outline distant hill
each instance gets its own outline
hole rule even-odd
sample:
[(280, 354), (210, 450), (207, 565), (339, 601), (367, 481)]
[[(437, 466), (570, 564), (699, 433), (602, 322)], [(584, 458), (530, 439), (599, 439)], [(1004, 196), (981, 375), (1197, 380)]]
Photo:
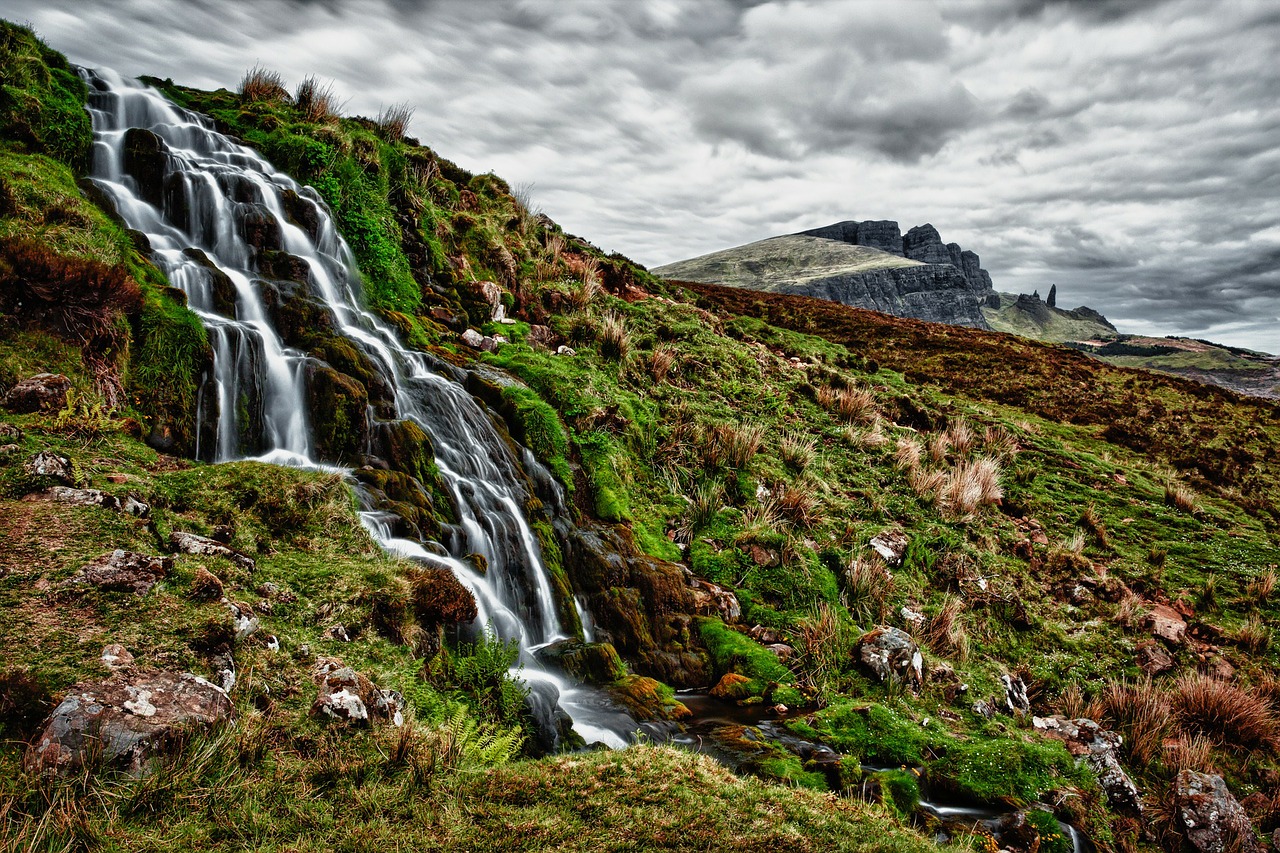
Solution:
[(997, 293), (983, 308), (983, 313), (991, 329), (1053, 343), (1092, 340), (1108, 341), (1120, 336), (1115, 327), (1099, 312), (1084, 306), (1068, 310), (1049, 305), (1037, 295)]
[(718, 284), (773, 293), (811, 296), (900, 316), (985, 329), (991, 328), (982, 306), (995, 297), (989, 274), (981, 268), (979, 256), (954, 243), (944, 244), (937, 230), (929, 224), (912, 228), (903, 236), (897, 222), (886, 220), (847, 221), (786, 236), (775, 237), (655, 268), (654, 273), (669, 279)]

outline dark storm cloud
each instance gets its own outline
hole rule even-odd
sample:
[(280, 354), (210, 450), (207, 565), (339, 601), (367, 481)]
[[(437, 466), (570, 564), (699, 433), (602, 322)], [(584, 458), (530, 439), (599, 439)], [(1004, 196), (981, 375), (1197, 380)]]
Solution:
[(6, 17), (31, 20), (49, 41), (78, 60), (208, 87), (235, 86), (246, 67), (262, 61), (294, 83), (311, 72), (332, 80), (351, 112), (368, 115), (400, 101), (417, 107), (411, 132), (463, 166), (533, 186), (534, 200), (571, 231), (651, 265), (843, 219), (892, 218), (907, 226), (932, 221), (944, 236), (980, 253), (1000, 290), (1031, 292), (1058, 283), (1060, 304), (1090, 304), (1134, 332), (1186, 332), (1280, 352), (1280, 68), (1280, 6), (1267, 0), (1205, 4), (1197, 0), (968, 0), (904, 3), (891, 0), (254, 0), (3, 0)]

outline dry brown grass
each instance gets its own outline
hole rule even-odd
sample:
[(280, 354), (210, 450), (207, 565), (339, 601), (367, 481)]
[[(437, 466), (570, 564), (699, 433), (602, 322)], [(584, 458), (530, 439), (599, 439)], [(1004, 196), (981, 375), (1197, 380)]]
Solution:
[(673, 347), (663, 344), (654, 349), (649, 359), (649, 371), (655, 382), (662, 383), (667, 380), (676, 362), (677, 352)]
[(921, 466), (908, 471), (908, 482), (913, 491), (920, 497), (936, 500), (937, 496), (941, 494), (947, 482), (947, 473), (936, 469), (926, 469)]
[(255, 65), (245, 73), (241, 81), (239, 90), (243, 99), (250, 102), (269, 102), (288, 101), (289, 95), (284, 86), (282, 77), (278, 72), (272, 71), (260, 65)]
[(1056, 711), (1069, 719), (1077, 719), (1088, 716), (1088, 702), (1078, 682), (1072, 682), (1062, 692), (1057, 702)]
[(1232, 636), (1233, 641), (1243, 649), (1253, 654), (1262, 654), (1269, 650), (1272, 644), (1272, 632), (1260, 615), (1255, 613), (1249, 617), (1247, 621), (1234, 632)]
[(787, 484), (779, 492), (776, 499), (777, 508), (779, 513), (794, 524), (801, 525), (811, 525), (816, 521), (821, 503), (812, 485), (807, 483)]
[(322, 83), (314, 75), (304, 78), (295, 89), (294, 104), (306, 120), (316, 123), (332, 123), (336, 121), (342, 105), (336, 98), (332, 83)]
[(387, 141), (396, 142), (404, 139), (415, 111), (413, 107), (407, 103), (401, 103), (388, 106), (381, 110), (375, 121), (379, 134)]
[(1135, 764), (1145, 768), (1162, 755), (1164, 739), (1170, 731), (1174, 720), (1173, 711), (1165, 694), (1148, 677), (1133, 683), (1120, 682), (1108, 685), (1090, 705), (1087, 716), (1092, 719), (1107, 723), (1124, 737), (1124, 751)]
[(1269, 704), (1263, 698), (1251, 694), (1233, 684), (1198, 673), (1191, 673), (1178, 678), (1172, 694), (1172, 705), (1180, 725), (1189, 733), (1198, 733), (1215, 740), (1227, 748), (1245, 751), (1275, 749), (1280, 742), (1280, 728)]
[(709, 433), (706, 451), (706, 460), (710, 466), (716, 468), (726, 466), (737, 469), (745, 467), (759, 451), (763, 443), (765, 432), (763, 425), (757, 424), (744, 424), (722, 423), (714, 426)]
[(876, 415), (874, 394), (867, 388), (835, 388), (823, 385), (817, 388), (815, 393), (818, 404), (848, 422), (868, 422)]
[(922, 444), (914, 437), (904, 436), (897, 439), (895, 454), (895, 463), (901, 470), (913, 471), (920, 466), (923, 452)]
[(870, 429), (860, 431), (851, 424), (845, 428), (845, 440), (854, 446), (866, 449), (877, 449), (889, 443), (891, 439), (884, 433), (882, 421), (876, 415)]
[(796, 621), (795, 632), (799, 656), (797, 663), (802, 684), (823, 693), (836, 686), (853, 645), (853, 637), (848, 625), (840, 616), (838, 611), (825, 602), (818, 602), (807, 617)]
[(1214, 745), (1210, 739), (1198, 734), (1188, 735), (1184, 733), (1173, 739), (1166, 742), (1164, 749), (1163, 764), (1171, 774), (1176, 774), (1184, 770), (1207, 773), (1215, 772), (1212, 757)]
[(1277, 583), (1277, 573), (1275, 569), (1270, 569), (1251, 579), (1246, 586), (1245, 595), (1246, 601), (1255, 606), (1261, 606), (1271, 597), (1275, 590)]
[(993, 427), (989, 426), (984, 430), (983, 445), (987, 452), (1003, 460), (1010, 460), (1020, 452), (1020, 446), (1016, 437), (1005, 428), (997, 426)]
[(977, 437), (965, 418), (961, 417), (953, 421), (946, 432), (948, 442), (957, 454), (965, 455), (974, 447)]
[(857, 556), (845, 570), (842, 600), (859, 625), (866, 627), (885, 621), (888, 609), (888, 602), (893, 593), (894, 585), (893, 575), (878, 555), (869, 557)]
[(923, 638), (926, 644), (936, 652), (963, 662), (969, 658), (969, 640), (963, 617), (966, 607), (965, 600), (955, 595), (947, 594), (942, 606), (928, 622), (923, 632)]
[(937, 506), (943, 514), (953, 516), (969, 516), (980, 507), (994, 503), (1004, 497), (1000, 481), (1000, 466), (998, 460), (988, 456), (981, 456), (971, 460), (962, 460), (943, 476), (940, 488), (933, 492)]
[(1198, 496), (1188, 487), (1182, 484), (1174, 483), (1165, 487), (1165, 504), (1192, 515), (1198, 514), (1201, 510)]
[(1092, 503), (1082, 512), (1080, 523), (1095, 539), (1100, 547), (1110, 548), (1109, 536), (1104, 522)]
[(928, 441), (928, 450), (929, 458), (936, 464), (942, 464), (946, 461), (947, 455), (951, 447), (950, 440), (950, 436), (945, 432), (940, 432), (932, 435)]
[(602, 357), (616, 361), (624, 361), (628, 358), (631, 348), (631, 338), (624, 318), (616, 312), (608, 311), (602, 316), (598, 334), (599, 352)]
[(1113, 615), (1113, 621), (1121, 627), (1127, 629), (1135, 627), (1140, 624), (1148, 611), (1141, 598), (1132, 592), (1127, 592), (1118, 604)]
[(802, 472), (812, 463), (816, 456), (816, 440), (800, 435), (788, 435), (781, 440), (779, 450), (783, 462), (798, 471)]

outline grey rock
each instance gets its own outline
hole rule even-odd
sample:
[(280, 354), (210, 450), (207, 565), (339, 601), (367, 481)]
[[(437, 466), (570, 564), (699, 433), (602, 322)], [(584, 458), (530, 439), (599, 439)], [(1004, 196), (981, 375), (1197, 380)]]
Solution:
[(905, 257), (928, 264), (942, 264), (953, 265), (951, 253), (943, 243), (937, 229), (929, 223), (911, 228), (903, 237), (903, 249)]
[(1201, 853), (1220, 853), (1227, 850), (1235, 850), (1244, 853), (1260, 853), (1263, 849), (1254, 832), (1246, 812), (1229, 790), (1221, 776), (1186, 770), (1179, 772), (1174, 785), (1174, 802), (1177, 824), (1190, 848)]
[(906, 632), (894, 627), (882, 626), (870, 631), (858, 640), (854, 653), (862, 665), (882, 682), (898, 681), (906, 684), (913, 689), (918, 689), (923, 684), (923, 658), (916, 644)]
[(902, 236), (897, 222), (888, 220), (858, 222), (856, 244), (900, 256), (904, 255)]
[(10, 388), (0, 403), (10, 411), (19, 414), (62, 410), (66, 405), (68, 393), (73, 385), (67, 376), (60, 374), (41, 373), (20, 381)]
[(310, 711), (312, 715), (332, 720), (365, 725), (381, 722), (399, 726), (403, 724), (404, 698), (395, 691), (378, 688), (370, 679), (334, 658), (320, 658), (311, 673), (319, 694)]
[(63, 486), (56, 486), (51, 488), (25, 496), (24, 501), (44, 501), (83, 506), (94, 506), (125, 513), (141, 518), (150, 516), (150, 506), (131, 495), (119, 497), (94, 489), (82, 489)]
[(113, 671), (130, 668), (134, 663), (134, 657), (125, 647), (119, 644), (110, 644), (105, 646), (99, 658), (108, 669)]
[(108, 765), (119, 766), (135, 776), (147, 774), (153, 759), (180, 745), (192, 730), (206, 729), (233, 718), (231, 699), (219, 687), (193, 674), (168, 672), (141, 673), (120, 671), (104, 681), (82, 683), (72, 687), (47, 720), (42, 731), (28, 749), (23, 763), (29, 772), (54, 775), (69, 775), (98, 760)]
[(1027, 686), (1021, 677), (1013, 677), (1007, 674), (1002, 674), (1001, 680), (1005, 688), (1005, 702), (1010, 711), (1027, 711), (1031, 708), (1027, 690)]
[(157, 583), (167, 576), (172, 567), (172, 559), (165, 557), (155, 557), (119, 549), (95, 559), (80, 569), (76, 574), (66, 581), (66, 585), (90, 585), (105, 589), (130, 591), (139, 596), (144, 595)]
[(1077, 763), (1086, 765), (1093, 771), (1113, 810), (1137, 816), (1143, 811), (1140, 792), (1119, 762), (1118, 754), (1124, 739), (1119, 734), (1103, 729), (1095, 721), (1087, 719), (1069, 719), (1059, 714), (1049, 717), (1033, 717), (1033, 728), (1047, 737), (1062, 741), (1070, 753), (1077, 758)]
[(485, 339), (478, 331), (469, 328), (461, 333), (461, 341), (466, 345), (474, 349), (480, 349)]
[(44, 478), (66, 485), (72, 485), (75, 481), (75, 473), (73, 464), (69, 458), (56, 454), (51, 451), (45, 450), (37, 453), (24, 462), (24, 472), (33, 477)]
[(574, 356), (578, 353), (574, 349), (566, 345), (561, 345), (557, 347), (555, 354), (563, 356)]
[(169, 540), (171, 547), (178, 552), (202, 556), (219, 557), (227, 559), (239, 567), (249, 572), (253, 572), (256, 568), (255, 560), (212, 539), (187, 532), (173, 531), (170, 535)]
[(909, 543), (908, 537), (902, 531), (891, 529), (879, 533), (869, 541), (869, 545), (890, 565), (900, 565)]
[(501, 322), (506, 318), (505, 307), (502, 301), (503, 290), (497, 284), (491, 281), (480, 281), (475, 286), (480, 295), (488, 305), (490, 310), (490, 320), (494, 322)]

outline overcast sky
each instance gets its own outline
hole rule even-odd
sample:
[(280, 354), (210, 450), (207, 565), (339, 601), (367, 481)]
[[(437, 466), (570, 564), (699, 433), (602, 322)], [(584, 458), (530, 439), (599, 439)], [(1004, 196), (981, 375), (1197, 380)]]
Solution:
[(1280, 1), (1122, 0), (832, 0), (825, 2), (722, 0), (53, 0), (0, 0), (0, 14), (33, 25), (48, 42), (80, 62), (202, 86), (234, 88), (246, 68), (261, 61), (294, 83), (309, 73), (333, 80), (350, 113), (374, 114), (384, 105), (406, 102), (417, 108), (412, 133), (473, 172), (493, 170), (515, 185), (532, 184), (533, 201), (568, 230), (650, 266), (845, 219), (897, 219), (904, 227), (931, 221), (946, 239), (978, 252), (1000, 291), (1059, 288), (1059, 305), (1097, 307), (1126, 332), (1191, 334), (1280, 354)]

